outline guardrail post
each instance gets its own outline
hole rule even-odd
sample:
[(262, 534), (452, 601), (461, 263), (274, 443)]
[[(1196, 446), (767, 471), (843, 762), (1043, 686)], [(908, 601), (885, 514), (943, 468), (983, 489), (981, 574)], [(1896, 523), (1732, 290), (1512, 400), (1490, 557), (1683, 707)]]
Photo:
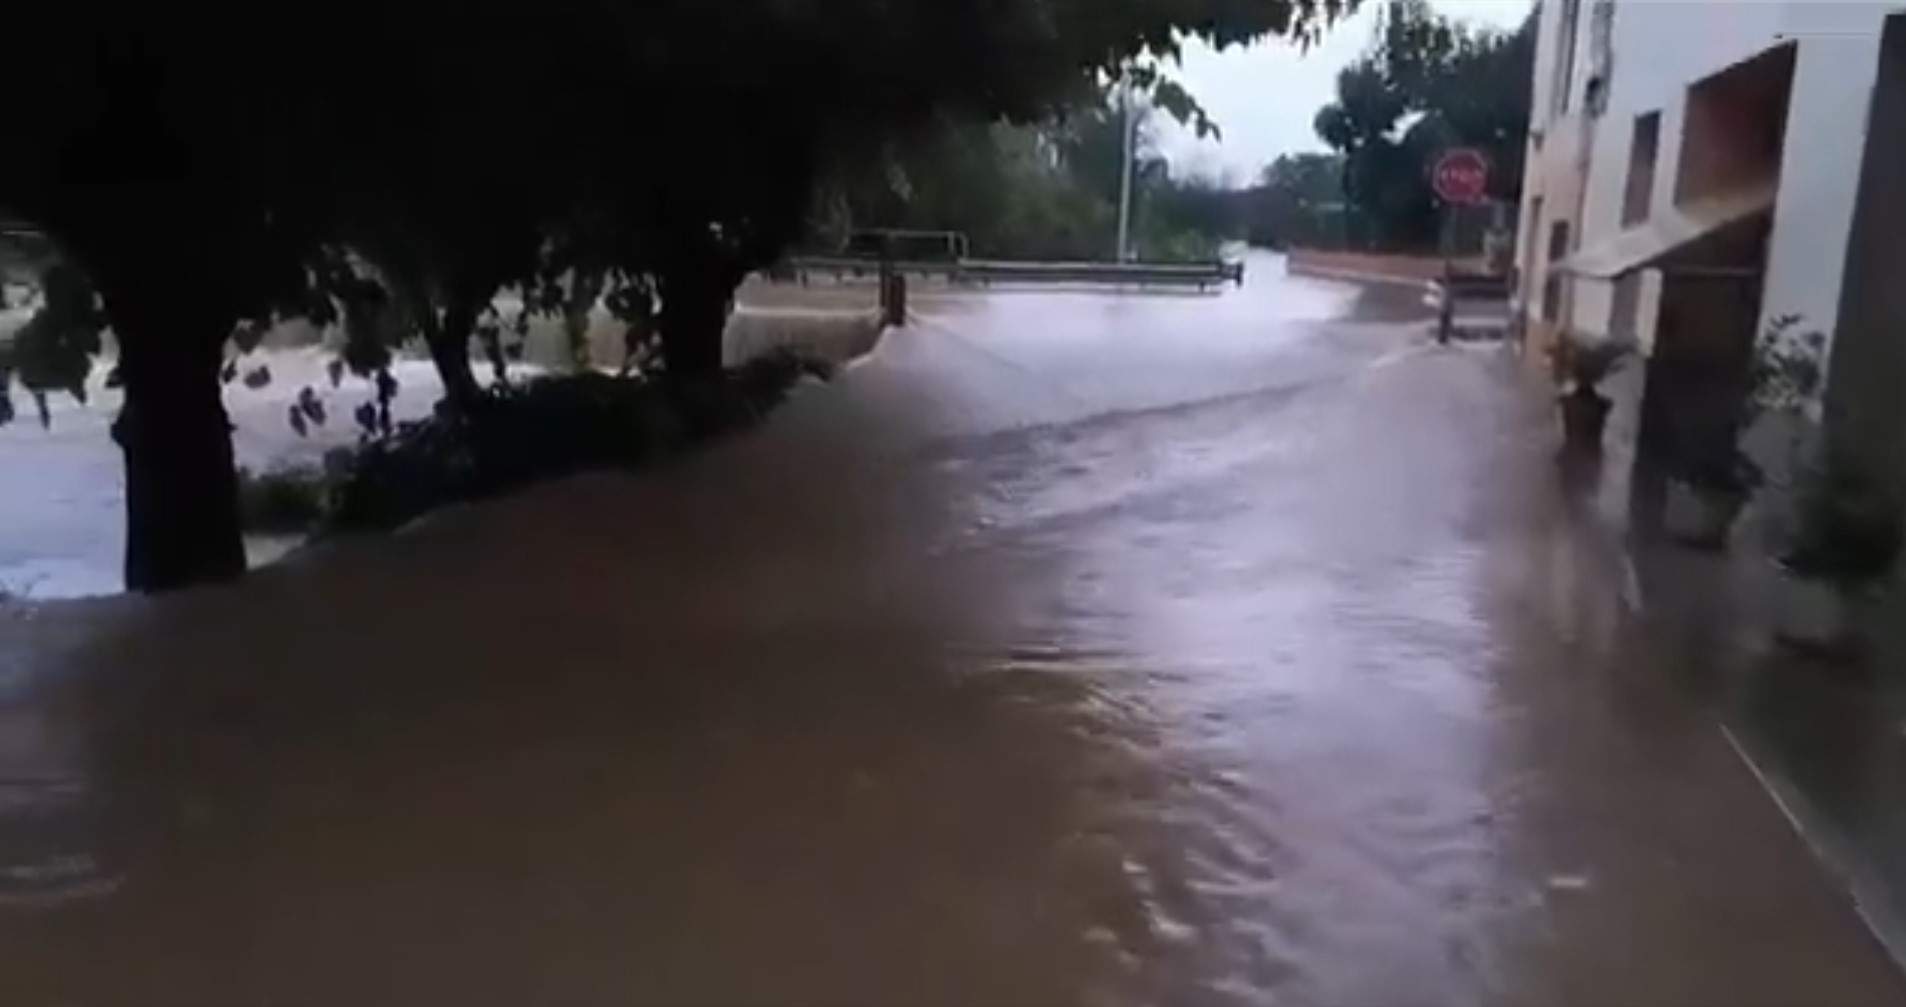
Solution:
[(1441, 286), (1437, 331), (1437, 343), (1444, 345), (1450, 344), (1453, 334), (1456, 308), (1457, 286), (1447, 274)]
[(907, 309), (907, 288), (905, 275), (897, 270), (890, 259), (883, 259), (880, 265), (878, 289), (879, 293), (879, 309), (883, 325), (899, 327), (906, 325)]
[(905, 274), (896, 272), (892, 278), (893, 289), (889, 299), (891, 312), (889, 324), (898, 327), (904, 327), (907, 322), (908, 281)]
[(877, 292), (879, 313), (882, 325), (892, 325), (892, 312), (891, 297), (892, 293), (891, 280), (893, 274), (891, 262), (883, 257), (879, 262), (877, 274)]

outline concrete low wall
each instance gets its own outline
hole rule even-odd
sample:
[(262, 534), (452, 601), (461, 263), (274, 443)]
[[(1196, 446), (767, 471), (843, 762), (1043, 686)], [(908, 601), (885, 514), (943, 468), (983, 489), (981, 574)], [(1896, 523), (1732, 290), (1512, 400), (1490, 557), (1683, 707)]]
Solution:
[[(787, 348), (837, 365), (872, 351), (882, 331), (872, 284), (777, 284), (752, 276), (737, 292), (736, 305), (724, 332), (723, 363), (732, 367), (772, 350)], [(599, 306), (592, 312), (586, 338), (590, 362), (597, 367), (614, 369), (622, 364), (625, 328)], [(559, 368), (567, 365), (567, 338), (556, 320), (539, 318), (531, 321), (525, 360)]]
[[(1446, 260), (1439, 256), (1322, 251), (1298, 249), (1287, 253), (1287, 267), (1290, 274), (1371, 283), (1392, 283), (1419, 286), (1441, 277), (1446, 269)], [(1483, 265), (1481, 258), (1460, 258), (1452, 261), (1458, 269), (1479, 270)]]
[(879, 340), (883, 327), (877, 309), (841, 310), (787, 308), (765, 308), (742, 305), (730, 318), (724, 337), (724, 363), (731, 367), (776, 349), (791, 349), (803, 355), (836, 364), (846, 363), (871, 351)]

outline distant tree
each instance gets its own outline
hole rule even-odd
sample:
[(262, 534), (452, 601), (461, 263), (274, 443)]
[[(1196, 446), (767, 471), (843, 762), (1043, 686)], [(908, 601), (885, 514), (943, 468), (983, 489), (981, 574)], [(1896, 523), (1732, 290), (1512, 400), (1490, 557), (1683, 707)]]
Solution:
[(965, 118), (943, 117), (894, 139), (877, 156), (855, 159), (828, 172), (820, 200), (841, 218), (814, 239), (838, 245), (856, 226), (951, 231), (965, 234), (975, 256), (1007, 258), (1079, 254), (1097, 240), (1102, 207), (1075, 190), (1050, 133), (1041, 126), (1023, 126)]
[(1141, 256), (1154, 260), (1208, 260), (1216, 257), (1221, 242), (1244, 239), (1247, 230), (1243, 194), (1225, 185), (1221, 179), (1192, 174), (1179, 177), (1169, 172), (1140, 192), (1137, 211)]
[(1281, 156), (1263, 170), (1256, 186), (1245, 194), (1247, 237), (1252, 244), (1267, 247), (1332, 247), (1342, 242), (1344, 157), (1338, 154), (1303, 153)]
[[(243, 572), (230, 437), (218, 381), (227, 342), (238, 323), (336, 309), (319, 266), (345, 246), (379, 267), (425, 329), (453, 399), (470, 400), (465, 347), (479, 306), (502, 284), (548, 284), (554, 263), (587, 264), (654, 290), (667, 370), (690, 375), (720, 368), (720, 334), (735, 287), (749, 269), (771, 260), (798, 234), (823, 149), (874, 142), (943, 113), (1034, 123), (1061, 109), (1086, 84), (1143, 51), (1170, 56), (1185, 31), (1219, 44), (1314, 30), (1347, 5), (1330, 0), (1192, 0), (1110, 5), (1094, 0), (837, 0), (824, 4), (761, 0), (548, 0), (542, 4), (333, 1), (322, 6), (117, 4), (72, 0), (9, 13), (9, 77), (32, 85), (8, 111), (8, 155), (0, 160), (0, 206), (46, 230), (97, 289), (118, 344), (127, 399), (113, 431), (127, 458), (128, 586), (157, 591)], [(1181, 91), (1160, 92), (1195, 118)]]
[(1459, 145), (1480, 148), (1491, 161), (1489, 195), (1512, 203), (1519, 193), (1529, 112), (1529, 82), (1533, 70), (1534, 14), (1515, 33), (1472, 29), (1435, 13), (1424, 0), (1393, 0), (1385, 7), (1370, 52), (1338, 74), (1336, 101), (1319, 111), (1314, 124), (1319, 137), (1344, 156), (1343, 188), (1352, 208), (1357, 239), (1366, 244), (1417, 248), (1435, 242), (1440, 208), (1428, 179), (1429, 167), (1440, 152)]
[[(835, 222), (826, 230), (838, 243), (845, 220), (876, 226), (956, 231), (967, 235), (975, 255), (1008, 258), (1051, 259), (1109, 259), (1115, 252), (1125, 124), (1118, 84), (1106, 82), (1055, 118), (1029, 125), (944, 118), (890, 146), (878, 160), (835, 168), (820, 196), (821, 211)], [(1236, 195), (1214, 181), (1176, 177), (1158, 142), (1156, 125), (1161, 106), (1141, 93), (1134, 101), (1133, 242), (1140, 256), (1157, 259), (1209, 258), (1220, 238), (1243, 234)]]

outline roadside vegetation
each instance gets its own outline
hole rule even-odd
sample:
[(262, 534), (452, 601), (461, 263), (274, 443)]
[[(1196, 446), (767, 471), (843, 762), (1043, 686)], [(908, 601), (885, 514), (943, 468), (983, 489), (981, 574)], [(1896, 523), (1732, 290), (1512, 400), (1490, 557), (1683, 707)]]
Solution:
[[(824, 251), (840, 245), (859, 225), (965, 234), (974, 257), (1018, 260), (1103, 261), (1116, 257), (1125, 118), (1118, 84), (1090, 88), (1084, 99), (1042, 122), (1022, 125), (971, 118), (941, 118), (893, 142), (878, 159), (841, 166), (824, 179), (816, 198), (811, 242)], [(1218, 180), (1176, 175), (1158, 146), (1159, 109), (1141, 93), (1133, 102), (1132, 253), (1143, 261), (1211, 261), (1224, 240), (1244, 237), (1232, 194)]]
[[(5, 127), (9, 156), (0, 160), (0, 232), (44, 234), (56, 261), (81, 276), (90, 295), (40, 309), (41, 344), (88, 359), (109, 329), (125, 399), (112, 432), (125, 457), (128, 588), (156, 592), (243, 574), (239, 483), (221, 390), (234, 352), (282, 320), (300, 318), (346, 334), (340, 366), (385, 385), (394, 348), (415, 340), (427, 348), (444, 387), (444, 427), (475, 444), (496, 408), (473, 372), (472, 342), (495, 364), (502, 356), (497, 295), (510, 290), (539, 310), (569, 315), (602, 301), (653, 351), (642, 378), (684, 389), (723, 370), (722, 335), (738, 285), (803, 240), (817, 188), (834, 165), (870, 163), (942, 122), (1041, 124), (1061, 119), (1103, 80), (1129, 74), (1157, 108), (1203, 127), (1202, 109), (1158, 71), (1187, 34), (1221, 45), (1317, 33), (1348, 6), (1331, 0), (1195, 0), (1109, 5), (1093, 0), (777, 2), (468, 4), (456, 8), (341, 0), (303, 18), (277, 7), (233, 7), (205, 17), (81, 1), (33, 7), (9, 22), (14, 76), (35, 82), (35, 99), (12, 110)], [(396, 437), (383, 409), (372, 410), (381, 436)]]
[[(1244, 189), (1175, 169), (1158, 145), (1158, 115), (1176, 102), (1141, 99), (1134, 115), (1133, 250), (1148, 262), (1215, 259), (1223, 242), (1240, 239), (1261, 247), (1397, 252), (1433, 251), (1439, 239), (1443, 210), (1429, 183), (1429, 166), (1442, 151), (1456, 147), (1478, 148), (1491, 163), (1489, 197), (1513, 206), (1519, 201), (1534, 52), (1534, 16), (1513, 32), (1474, 28), (1435, 12), (1422, 0), (1393, 0), (1385, 4), (1366, 53), (1338, 76), (1336, 100), (1316, 113), (1315, 132), (1330, 151), (1281, 155)], [(811, 241), (820, 251), (838, 247), (857, 226), (961, 232), (976, 256), (1015, 259), (1106, 259), (1115, 254), (1124, 121), (1118, 86), (1102, 82), (1046, 121), (1021, 125), (976, 118), (939, 118), (887, 145), (881, 157), (841, 166), (824, 176), (812, 215)]]
[(310, 535), (392, 530), (443, 505), (488, 497), (542, 480), (594, 469), (639, 470), (760, 422), (802, 378), (827, 379), (830, 365), (785, 351), (774, 351), (717, 375), (679, 381), (650, 381), (639, 376), (596, 373), (536, 377), (486, 393), (474, 415), (456, 415), (441, 409), (428, 418), (396, 424), (388, 434), (367, 434), (357, 446), (333, 449), (322, 464), (238, 472), (241, 525), (247, 533)]

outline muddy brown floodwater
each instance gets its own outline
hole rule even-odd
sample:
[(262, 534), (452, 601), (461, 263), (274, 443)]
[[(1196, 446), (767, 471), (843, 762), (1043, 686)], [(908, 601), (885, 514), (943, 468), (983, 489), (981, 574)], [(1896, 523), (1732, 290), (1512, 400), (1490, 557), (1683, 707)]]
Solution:
[(392, 539), (330, 544), (223, 591), (0, 608), (0, 1001), (10, 1004), (171, 1003), (1486, 1004), (1874, 1004), (1903, 1002), (1901, 981), (1697, 705), (1627, 625), (1618, 544), (1557, 491), (1544, 406), (1498, 350), (1427, 347), (1421, 327), (1359, 319), (1349, 288), (1283, 278), (1259, 259), (1246, 289), (1211, 298), (1020, 290), (921, 298), (922, 318), (832, 385), (806, 389), (762, 431), (663, 472), (585, 477), (445, 514)]

